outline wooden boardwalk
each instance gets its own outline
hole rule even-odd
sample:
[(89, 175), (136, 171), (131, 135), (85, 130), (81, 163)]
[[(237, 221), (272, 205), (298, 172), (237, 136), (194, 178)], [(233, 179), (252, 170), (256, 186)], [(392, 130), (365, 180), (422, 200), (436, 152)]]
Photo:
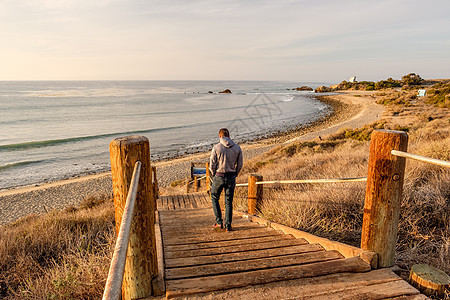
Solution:
[(200, 193), (185, 195), (161, 196), (158, 200), (158, 220), (161, 231), (161, 238), (164, 255), (164, 281), (167, 298), (245, 299), (424, 299), (428, 299), (389, 269), (371, 270), (371, 265), (357, 256), (345, 258), (341, 253), (335, 250), (325, 250), (323, 246), (317, 243), (308, 243), (304, 238), (298, 238), (250, 221), (236, 212), (233, 221), (233, 232), (228, 232), (210, 227), (214, 221), (210, 200), (207, 195)]

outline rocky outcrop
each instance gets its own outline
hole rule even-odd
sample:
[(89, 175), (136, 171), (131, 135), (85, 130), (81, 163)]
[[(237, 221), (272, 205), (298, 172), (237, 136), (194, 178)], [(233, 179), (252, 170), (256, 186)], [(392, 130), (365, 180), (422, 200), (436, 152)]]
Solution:
[(218, 93), (222, 93), (231, 94), (232, 93), (230, 89), (224, 89), (226, 90), (220, 92)]
[(315, 93), (321, 93), (330, 92), (332, 91), (331, 88), (325, 86), (322, 86), (318, 87), (315, 91)]
[(313, 91), (313, 88), (306, 86), (301, 86), (303, 87), (298, 87), (292, 90), (303, 91)]

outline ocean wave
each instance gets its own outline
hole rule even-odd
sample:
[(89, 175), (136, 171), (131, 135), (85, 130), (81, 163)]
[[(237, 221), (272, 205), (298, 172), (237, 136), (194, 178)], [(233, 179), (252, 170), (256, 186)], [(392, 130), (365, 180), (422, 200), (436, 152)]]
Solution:
[(28, 165), (42, 162), (42, 160), (38, 160), (34, 161), (24, 161), (12, 163), (9, 163), (4, 165), (0, 165), (0, 171), (7, 170), (5, 169), (10, 169), (14, 168)]
[(185, 125), (169, 127), (149, 129), (143, 130), (131, 131), (111, 133), (88, 136), (61, 139), (49, 140), (28, 142), (4, 145), (0, 145), (0, 151), (16, 151), (28, 149), (39, 148), (54, 146), (61, 144), (65, 144), (70, 143), (82, 141), (92, 140), (111, 137), (118, 136), (124, 136), (141, 134), (145, 133), (161, 131), (166, 130), (179, 129), (189, 127), (195, 125)]

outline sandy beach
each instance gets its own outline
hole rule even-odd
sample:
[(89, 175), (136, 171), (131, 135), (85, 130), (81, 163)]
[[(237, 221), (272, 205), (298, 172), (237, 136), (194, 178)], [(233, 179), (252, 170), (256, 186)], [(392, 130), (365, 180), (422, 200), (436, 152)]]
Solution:
[[(4, 225), (15, 221), (30, 214), (43, 214), (53, 210), (63, 209), (69, 206), (78, 206), (83, 199), (90, 196), (112, 196), (112, 185), (110, 173), (97, 174), (33, 186), (24, 187), (0, 192), (0, 225)], [(380, 119), (384, 109), (381, 105), (376, 104), (371, 92), (353, 91), (330, 96), (321, 96), (320, 100), (333, 106), (334, 112), (326, 118), (315, 122), (304, 128), (298, 128), (289, 132), (280, 134), (274, 137), (241, 145), (243, 150), (245, 160), (259, 155), (280, 143), (290, 143), (301, 140), (309, 140), (330, 134), (343, 127), (357, 128)], [(153, 163), (157, 168), (157, 175), (160, 186), (168, 186), (173, 181), (187, 177), (189, 167), (191, 162), (204, 163), (209, 159), (209, 152), (191, 155), (167, 161)]]

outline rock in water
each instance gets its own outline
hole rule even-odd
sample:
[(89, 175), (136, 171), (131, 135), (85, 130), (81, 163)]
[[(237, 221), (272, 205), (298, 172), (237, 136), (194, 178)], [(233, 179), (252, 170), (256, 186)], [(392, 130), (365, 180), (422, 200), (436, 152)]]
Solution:
[(225, 89), (224, 91), (218, 92), (220, 93), (224, 93), (231, 94), (232, 93), (230, 89)]
[(295, 90), (300, 91), (312, 91), (314, 90), (310, 87), (306, 86), (301, 86), (303, 87), (299, 87), (295, 88)]

